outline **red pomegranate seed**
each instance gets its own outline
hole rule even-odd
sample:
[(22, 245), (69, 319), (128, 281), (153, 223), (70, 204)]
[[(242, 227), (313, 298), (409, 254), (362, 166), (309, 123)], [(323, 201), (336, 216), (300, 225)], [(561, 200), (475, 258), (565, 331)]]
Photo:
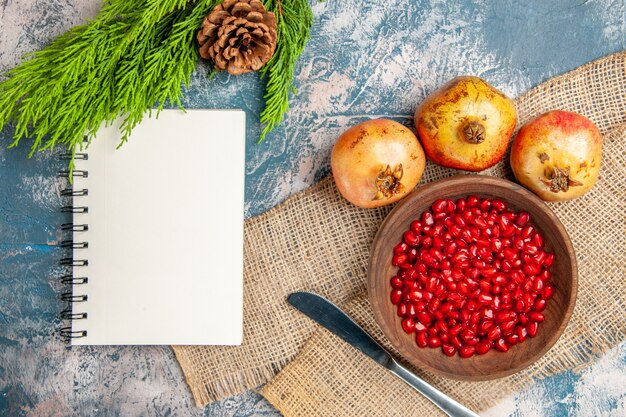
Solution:
[(547, 305), (547, 301), (544, 299), (537, 299), (534, 304), (533, 307), (534, 310), (539, 312), (544, 311)]
[(442, 344), (442, 343), (441, 339), (436, 336), (432, 336), (428, 338), (428, 346), (432, 348), (440, 347)]
[(518, 313), (520, 313), (524, 311), (525, 305), (524, 301), (520, 300), (516, 300), (514, 306), (514, 311)]
[[(518, 321), (522, 324), (524, 325), (528, 323), (529, 321), (528, 317), (526, 313), (523, 313), (518, 316)], [(530, 309), (529, 308), (527, 305), (526, 310)]]
[(503, 352), (505, 352), (509, 350), (509, 347), (505, 340), (501, 338), (496, 341), (495, 341), (494, 345), (496, 348), (497, 349)]
[(427, 333), (423, 332), (419, 333), (417, 333), (416, 339), (416, 343), (419, 347), (424, 348), (428, 346), (428, 337)]
[(489, 320), (483, 320), (479, 323), (477, 331), (479, 335), (483, 336), (488, 333), (489, 328), (493, 325), (493, 321)]
[(543, 290), (542, 293), (542, 297), (547, 300), (553, 297), (555, 291), (554, 286), (550, 285), (546, 285)]
[(484, 304), (483, 305), (492, 303), (494, 301), (494, 297), (490, 295), (484, 293), (480, 293), (478, 296), (477, 300), (480, 304)]
[(542, 291), (544, 287), (544, 281), (537, 276), (536, 276), (533, 280), (532, 290), (538, 293)]
[(499, 212), (504, 212), (507, 208), (507, 206), (505, 202), (501, 200), (495, 199), (493, 200), (492, 201), (492, 207), (498, 211)]
[(534, 232), (535, 230), (533, 226), (532, 225), (528, 225), (524, 227), (521, 232), (521, 237), (525, 239), (529, 239)]
[(526, 212), (520, 212), (517, 216), (516, 220), (515, 221), (516, 224), (521, 227), (525, 226), (530, 220), (530, 215)]
[(541, 270), (541, 267), (534, 263), (527, 263), (523, 265), (523, 271), (528, 275), (534, 275), (538, 274)]
[(516, 324), (516, 320), (512, 320), (502, 323), (501, 326), (500, 325), (503, 334), (505, 335), (509, 335), (514, 331)]
[(410, 246), (416, 246), (419, 244), (420, 236), (409, 230), (409, 231), (404, 232), (403, 239), (406, 244)]
[(402, 327), (404, 331), (408, 334), (413, 333), (415, 329), (415, 322), (411, 317), (403, 319), (402, 322)]
[(503, 286), (507, 284), (508, 282), (508, 278), (507, 280), (506, 274), (499, 272), (493, 275), (491, 279), (494, 285)]
[(518, 337), (519, 341), (519, 342), (523, 342), (528, 336), (528, 332), (526, 328), (526, 327), (519, 325), (517, 327), (516, 325), (515, 331)]
[(505, 247), (502, 252), (506, 260), (511, 261), (518, 259), (518, 250), (512, 247)]
[(408, 246), (406, 243), (402, 242), (394, 247), (393, 251), (394, 255), (400, 255), (405, 254), (408, 250)]
[(463, 345), (459, 350), (459, 356), (463, 358), (468, 358), (474, 355), (475, 353), (475, 348), (472, 346)]
[(434, 224), (434, 220), (433, 215), (430, 211), (426, 211), (422, 213), (421, 219), (423, 224), (428, 226), (432, 226)]
[(506, 310), (508, 311), (499, 311), (495, 313), (495, 317), (496, 321), (501, 322), (509, 321), (514, 319), (518, 316), (517, 315), (514, 311)]
[(475, 349), (476, 353), (480, 355), (486, 354), (491, 348), (491, 344), (489, 342), (485, 341), (481, 341), (476, 344)]
[(467, 204), (466, 204), (468, 208), (470, 208), (478, 206), (480, 201), (478, 197), (474, 195), (471, 195), (466, 198)]
[(541, 313), (536, 311), (532, 311), (528, 313), (529, 320), (532, 322), (541, 322), (545, 320), (545, 318), (544, 314)]
[(442, 344), (442, 350), (445, 355), (448, 356), (452, 357), (453, 356), (456, 354), (456, 349), (453, 345), (449, 344)]
[(528, 332), (528, 336), (531, 337), (535, 337), (537, 333), (539, 324), (537, 321), (533, 321), (529, 323), (528, 323), (526, 327)]
[(496, 325), (493, 325), (488, 329), (487, 334), (487, 338), (492, 341), (501, 337), (502, 333), (500, 327)]
[(440, 212), (445, 211), (445, 210), (447, 206), (447, 201), (443, 199), (439, 199), (434, 202), (431, 207), (433, 212)]
[(420, 221), (416, 220), (414, 221), (412, 221), (410, 225), (410, 230), (414, 233), (418, 235), (421, 234), (422, 230), (422, 224)]
[(393, 289), (400, 290), (402, 289), (404, 285), (404, 281), (400, 278), (398, 276), (394, 276), (391, 280), (391, 285)]
[(423, 323), (416, 322), (415, 325), (415, 331), (416, 333), (420, 333), (420, 332), (424, 333), (427, 331), (427, 327), (422, 324)]
[(408, 308), (406, 303), (401, 303), (397, 305), (397, 315), (400, 317), (404, 318), (407, 314), (407, 312)]
[(505, 340), (509, 346), (512, 346), (520, 342), (519, 338), (516, 334), (512, 334), (512, 335), (507, 336)]

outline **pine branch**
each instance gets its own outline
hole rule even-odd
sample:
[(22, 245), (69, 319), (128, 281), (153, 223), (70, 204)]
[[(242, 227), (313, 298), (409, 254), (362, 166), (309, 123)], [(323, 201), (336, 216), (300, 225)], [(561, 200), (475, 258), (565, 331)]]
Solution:
[[(24, 62), (4, 74), (5, 79), (0, 84), (0, 131), (9, 123), (15, 123), (12, 147), (27, 139), (32, 141), (30, 154), (63, 144), (72, 155), (84, 147), (84, 139), (91, 141), (100, 127), (122, 116), (122, 145), (147, 112), (156, 107), (159, 112), (167, 103), (181, 107), (182, 87), (188, 86), (198, 58), (198, 48), (195, 35), (204, 17), (220, 0), (110, 0), (104, 4), (97, 16), (85, 25), (71, 29), (40, 51), (28, 54)], [(292, 81), (296, 61), (306, 44), (314, 20), (307, 0), (264, 0), (266, 8), (276, 13), (278, 29), (277, 47), (274, 56), (261, 70), (262, 76), (267, 75), (266, 106), (261, 115), (264, 127), (260, 140), (279, 123), (288, 108), (289, 93), (294, 90)], [(73, 157), (70, 166), (70, 180), (74, 166)]]
[(187, 86), (197, 58), (194, 36), (203, 17), (218, 0), (201, 0), (194, 5), (185, 0), (114, 0), (105, 4), (97, 16), (86, 25), (71, 29), (42, 50), (28, 55), (29, 59), (6, 73), (6, 80), (0, 83), (0, 130), (10, 121), (16, 123), (12, 146), (17, 146), (22, 139), (32, 138), (30, 154), (62, 144), (73, 154), (82, 147), (85, 135), (91, 140), (102, 123), (111, 123), (118, 116), (125, 116), (123, 127), (124, 141), (146, 112), (155, 105), (160, 109), (167, 102), (180, 105), (183, 84)]
[(263, 141), (266, 135), (280, 123), (284, 114), (289, 108), (289, 92), (295, 92), (293, 80), (296, 61), (302, 52), (310, 35), (310, 30), (313, 24), (313, 15), (307, 0), (264, 0), (264, 4), (268, 10), (273, 11), (277, 16), (278, 35), (276, 51), (272, 58), (260, 71), (262, 76), (268, 75), (265, 98), (267, 103), (261, 114), (261, 122), (264, 126), (259, 142)]

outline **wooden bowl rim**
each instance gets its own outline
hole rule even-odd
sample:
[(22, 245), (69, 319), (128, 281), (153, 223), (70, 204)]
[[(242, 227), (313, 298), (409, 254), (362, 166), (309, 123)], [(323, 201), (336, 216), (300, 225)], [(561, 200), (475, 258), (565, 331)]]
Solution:
[[(563, 241), (571, 266), (571, 290), (567, 306), (562, 317), (562, 325), (547, 340), (543, 347), (525, 361), (508, 369), (485, 375), (461, 375), (435, 368), (418, 360), (412, 360), (404, 351), (403, 347), (392, 344), (400, 353), (404, 359), (418, 368), (440, 376), (461, 380), (482, 381), (496, 379), (508, 376), (528, 367), (534, 363), (550, 350), (561, 336), (569, 324), (576, 303), (578, 288), (578, 268), (574, 248), (570, 238), (565, 228), (556, 215), (545, 202), (533, 193), (521, 186), (511, 181), (501, 178), (486, 175), (474, 174), (461, 174), (431, 182), (417, 188), (399, 202), (388, 214), (380, 225), (371, 245), (367, 276), (367, 289), (370, 305), (374, 307), (373, 280), (373, 268), (374, 256), (381, 241), (381, 236), (387, 226), (404, 207), (431, 189), (443, 184), (447, 186), (464, 183), (470, 181), (474, 183), (479, 180), (485, 185), (497, 188), (507, 187), (521, 196), (535, 206), (550, 218)], [(390, 342), (393, 338), (389, 337), (388, 330), (383, 325), (383, 309), (372, 308), (376, 323)], [(420, 352), (421, 348), (416, 348), (416, 352)], [(442, 353), (441, 358), (448, 358)]]

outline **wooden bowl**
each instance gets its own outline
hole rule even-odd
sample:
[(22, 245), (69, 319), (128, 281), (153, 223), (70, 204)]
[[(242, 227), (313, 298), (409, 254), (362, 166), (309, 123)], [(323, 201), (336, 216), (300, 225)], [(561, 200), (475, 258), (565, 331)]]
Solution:
[[(405, 198), (392, 210), (381, 226), (373, 242), (368, 273), (368, 294), (377, 322), (393, 346), (411, 363), (417, 367), (441, 376), (466, 380), (488, 380), (510, 375), (532, 364), (551, 348), (565, 329), (574, 308), (577, 290), (577, 270), (574, 250), (564, 227), (548, 206), (532, 193), (512, 182), (490, 176), (462, 175), (434, 182), (421, 187)], [(540, 325), (537, 335), (511, 347), (507, 353), (492, 349), (486, 354), (464, 359), (457, 354), (452, 357), (445, 356), (440, 348), (419, 348), (415, 341), (415, 334), (406, 334), (401, 327), (401, 320), (396, 313), (396, 307), (390, 301), (390, 279), (398, 269), (391, 264), (392, 248), (400, 242), (404, 231), (408, 230), (411, 222), (419, 217), (436, 199), (443, 198), (458, 199), (472, 194), (481, 197), (499, 198), (507, 203), (514, 210), (524, 210), (531, 214), (532, 223), (541, 231), (545, 239), (545, 248), (555, 254), (555, 260), (552, 266), (553, 280), (556, 291), (544, 312), (546, 319)]]

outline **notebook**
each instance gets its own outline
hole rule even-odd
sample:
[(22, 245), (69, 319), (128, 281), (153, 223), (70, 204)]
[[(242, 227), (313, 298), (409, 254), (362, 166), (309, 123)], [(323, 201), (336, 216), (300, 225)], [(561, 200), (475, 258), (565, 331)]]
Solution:
[(72, 196), (73, 204), (65, 209), (73, 213), (73, 222), (62, 227), (73, 238), (68, 241), (72, 256), (63, 260), (64, 265), (71, 266), (72, 274), (62, 279), (71, 289), (64, 297), (71, 305), (63, 314), (71, 322), (61, 331), (75, 345), (236, 345), (242, 342), (244, 169), (245, 161), (245, 113), (237, 110), (163, 110), (158, 116), (146, 117), (133, 131), (127, 143), (117, 149), (121, 136), (117, 124), (101, 129), (84, 154), (77, 155), (73, 184), (66, 194)]

